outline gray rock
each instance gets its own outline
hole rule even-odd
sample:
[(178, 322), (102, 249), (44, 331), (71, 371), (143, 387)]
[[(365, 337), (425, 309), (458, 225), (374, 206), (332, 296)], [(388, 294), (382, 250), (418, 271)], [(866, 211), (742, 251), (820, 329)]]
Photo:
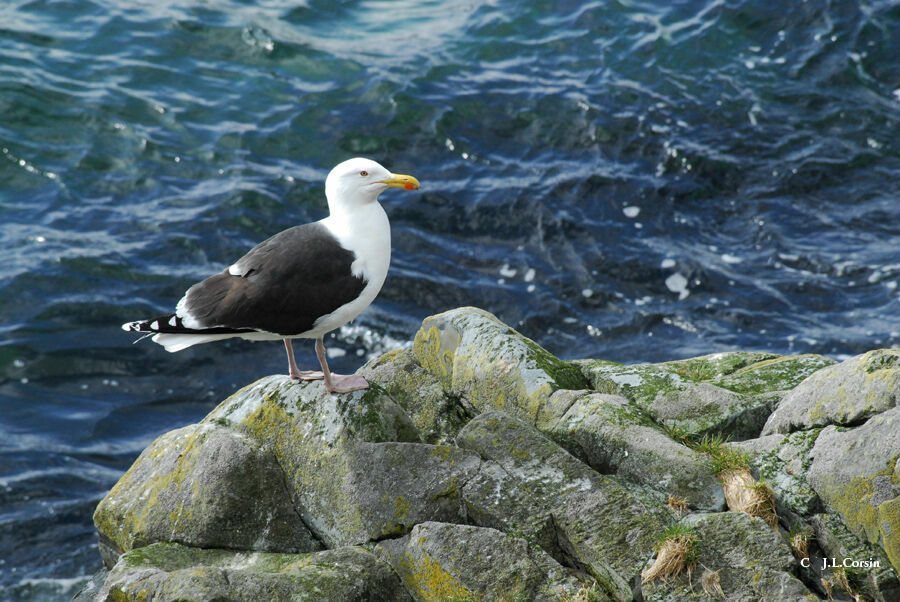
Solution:
[[(292, 380), (288, 376), (277, 375), (264, 378), (240, 390), (221, 403), (204, 419), (204, 423), (213, 423), (252, 434), (266, 434), (269, 429), (290, 430), (294, 438), (284, 442), (289, 445), (308, 436), (314, 437), (324, 445), (336, 445), (345, 440), (374, 442), (395, 441), (417, 442), (421, 440), (417, 430), (401, 407), (380, 387), (376, 385), (367, 390), (343, 394), (328, 394), (321, 381), (306, 382)], [(266, 441), (267, 437), (256, 437), (261, 441)]]
[(730, 445), (749, 453), (751, 466), (760, 480), (765, 481), (773, 490), (776, 495), (779, 516), (784, 516), (784, 508), (802, 516), (808, 516), (822, 509), (821, 499), (808, 483), (806, 477), (812, 460), (810, 453), (821, 429), (812, 429), (807, 431), (798, 431), (787, 435), (775, 434)]
[(458, 432), (467, 421), (473, 417), (473, 410), (465, 401), (446, 394), (437, 378), (418, 364), (411, 350), (404, 349), (389, 352), (365, 365), (358, 371), (372, 383), (377, 383), (395, 401), (404, 409), (421, 435), (423, 442), (435, 444), (450, 444)]
[(731, 375), (756, 365), (783, 357), (769, 352), (751, 351), (731, 351), (714, 353), (686, 359), (664, 362), (658, 365), (677, 371), (686, 378), (696, 382), (709, 381)]
[(468, 522), (477, 526), (489, 527), (524, 538), (532, 546), (539, 547), (547, 552), (561, 563), (572, 564), (560, 547), (557, 526), (553, 519), (552, 510), (539, 499), (535, 499), (528, 488), (526, 480), (512, 476), (497, 463), (490, 460), (484, 460), (476, 475), (466, 483), (462, 491)]
[(661, 392), (675, 390), (693, 380), (682, 375), (675, 365), (657, 364), (636, 364), (628, 365), (602, 360), (580, 360), (575, 362), (589, 382), (592, 389), (599, 393), (616, 394), (636, 402), (643, 407)]
[(712, 473), (707, 457), (671, 439), (638, 408), (621, 396), (595, 393), (578, 395), (566, 404), (567, 408), (563, 416), (554, 424), (545, 428), (548, 435), (584, 459), (598, 472), (617, 475), (632, 482), (669, 494), (684, 498), (692, 508), (703, 510), (718, 510), (724, 507), (724, 496), (721, 486)]
[[(697, 568), (690, 576), (685, 572), (667, 581), (655, 581), (642, 585), (645, 602), (675, 602), (710, 599), (701, 586), (700, 579), (703, 570), (717, 571), (722, 589), (727, 600), (771, 600), (786, 601), (818, 599), (793, 574), (797, 567), (796, 561), (786, 543), (759, 518), (753, 518), (743, 513), (724, 512), (708, 514), (695, 514), (682, 519), (681, 524), (694, 528), (698, 538), (698, 551)], [(649, 559), (647, 567), (653, 563)]]
[(190, 425), (165, 434), (151, 444), (99, 504), (94, 515), (94, 522), (99, 533), (109, 542), (104, 560), (111, 567), (119, 553), (156, 542), (173, 541), (200, 547), (225, 547), (235, 549), (296, 552), (322, 549), (321, 545), (311, 534), (294, 508), (284, 475), (274, 455), (251, 438), (213, 424)]
[[(852, 585), (867, 599), (885, 602), (900, 600), (900, 580), (882, 550), (862, 542), (850, 532), (837, 515), (829, 514), (818, 514), (811, 517), (810, 523), (814, 529), (815, 537), (829, 566), (836, 563), (842, 566), (846, 558), (851, 563), (873, 561), (877, 562), (879, 566), (849, 571), (853, 581)], [(820, 565), (816, 568), (827, 575), (828, 571)]]
[(491, 462), (486, 462), (481, 472), (463, 489), (470, 519), (513, 533), (520, 534), (551, 552), (561, 553), (572, 564), (583, 567), (616, 599), (631, 600), (631, 582), (637, 575), (645, 557), (653, 548), (656, 534), (672, 520), (661, 496), (637, 495), (613, 479), (599, 474), (578, 460), (526, 423), (498, 412), (488, 412), (473, 419), (459, 434), (458, 441), (461, 446), (474, 450)]
[(308, 554), (282, 554), (193, 548), (176, 544), (157, 543), (123, 555), (110, 573), (97, 599), (106, 601), (185, 600), (205, 601), (236, 600), (297, 601), (301, 600), (342, 602), (370, 600), (405, 601), (410, 599), (393, 570), (370, 552), (358, 547), (348, 547)]
[(711, 382), (717, 386), (748, 395), (756, 395), (770, 392), (791, 390), (813, 373), (835, 363), (833, 359), (815, 354), (805, 354), (793, 356), (781, 356), (773, 357), (748, 365), (728, 374), (720, 376)]
[(733, 352), (715, 354), (667, 363), (624, 365), (605, 361), (589, 360), (576, 362), (598, 392), (619, 394), (638, 405), (650, 418), (681, 436), (696, 440), (705, 435), (720, 435), (740, 440), (758, 436), (769, 415), (782, 396), (781, 389), (790, 388), (811, 373), (833, 361), (821, 356), (804, 356), (782, 357), (760, 352)]
[(413, 353), (420, 366), (436, 377), (445, 391), (454, 397), (463, 399), (479, 412), (496, 409), (533, 423), (542, 407), (553, 392), (559, 389), (583, 389), (587, 385), (578, 367), (570, 363), (562, 361), (483, 310), (464, 307), (426, 318), (415, 336)]
[(811, 453), (812, 459), (806, 479), (820, 497), (828, 511), (840, 515), (849, 529), (864, 541), (881, 545), (896, 570), (900, 570), (900, 466), (897, 461), (900, 456), (900, 407), (890, 409), (871, 418), (863, 425), (853, 429), (831, 426), (825, 427), (817, 439)]
[(686, 383), (674, 390), (660, 391), (646, 409), (655, 422), (673, 431), (696, 440), (704, 436), (713, 435), (729, 436), (737, 440), (751, 438), (759, 434), (773, 407), (772, 401), (767, 397), (752, 397), (733, 392), (709, 383)]
[(281, 377), (263, 379), (256, 386), (225, 401), (205, 419), (251, 435), (272, 450), (286, 474), (288, 488), (305, 523), (329, 547), (358, 544), (404, 533), (415, 524), (427, 520), (465, 522), (464, 507), (458, 490), (476, 471), (480, 462), (478, 455), (457, 448), (416, 443), (419, 435), (400, 408), (376, 385), (367, 391), (340, 395), (327, 395), (320, 383), (300, 384)]
[(488, 528), (431, 522), (416, 525), (406, 537), (380, 542), (376, 549), (387, 559), (415, 600), (480, 600), (484, 599), (525, 600), (559, 600), (572, 595), (579, 589), (579, 582), (569, 575), (565, 569), (543, 551), (531, 548), (525, 540)]
[(101, 568), (98, 572), (93, 575), (81, 588), (72, 599), (72, 602), (93, 602), (97, 599), (109, 573), (109, 569)]
[(815, 372), (786, 395), (766, 423), (762, 434), (781, 433), (831, 424), (840, 425), (853, 425), (875, 414), (897, 406), (900, 399), (900, 349), (887, 349), (871, 351)]

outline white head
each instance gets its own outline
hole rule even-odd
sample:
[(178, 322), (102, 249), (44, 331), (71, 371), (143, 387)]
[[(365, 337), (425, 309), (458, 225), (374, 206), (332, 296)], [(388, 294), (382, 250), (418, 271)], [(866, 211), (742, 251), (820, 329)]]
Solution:
[(365, 158), (354, 158), (345, 161), (334, 167), (326, 178), (325, 189), (329, 207), (331, 213), (351, 210), (355, 207), (377, 201), (378, 194), (391, 186), (411, 190), (420, 188), (418, 180), (411, 176), (392, 173), (376, 162)]

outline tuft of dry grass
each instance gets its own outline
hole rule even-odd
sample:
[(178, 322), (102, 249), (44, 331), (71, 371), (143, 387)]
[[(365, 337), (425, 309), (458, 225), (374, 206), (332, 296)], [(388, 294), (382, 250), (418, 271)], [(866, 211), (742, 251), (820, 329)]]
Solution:
[(718, 475), (723, 487), (727, 505), (730, 511), (743, 512), (749, 515), (761, 518), (773, 529), (778, 530), (778, 518), (776, 513), (774, 491), (766, 484), (757, 482), (747, 468), (737, 468), (724, 471)]
[(657, 556), (653, 564), (647, 569), (641, 573), (641, 584), (647, 583), (655, 579), (666, 581), (671, 577), (677, 576), (683, 570), (687, 569), (689, 578), (697, 559), (697, 535), (693, 529), (676, 524), (667, 528), (656, 547)]
[(832, 583), (849, 595), (853, 596), (853, 592), (847, 572), (843, 567), (838, 567), (832, 570)]
[(790, 535), (790, 545), (795, 556), (800, 560), (809, 557), (809, 534), (803, 530), (799, 530), (797, 531), (793, 531)]
[(705, 569), (701, 577), (701, 582), (703, 590), (707, 595), (713, 598), (725, 598), (725, 594), (721, 584), (721, 580), (719, 575), (719, 571), (713, 571), (709, 569)]
[(596, 582), (595, 582), (589, 585), (587, 584), (582, 584), (578, 591), (573, 594), (566, 594), (561, 598), (561, 602), (598, 602), (607, 599)]
[(679, 497), (671, 494), (668, 495), (667, 503), (668, 507), (674, 512), (679, 513), (687, 512), (688, 508), (687, 499), (683, 497)]

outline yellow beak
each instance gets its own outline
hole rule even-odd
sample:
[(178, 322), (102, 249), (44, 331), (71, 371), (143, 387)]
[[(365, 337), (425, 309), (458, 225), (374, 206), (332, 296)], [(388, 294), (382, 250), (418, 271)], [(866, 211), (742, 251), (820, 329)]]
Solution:
[(420, 182), (414, 177), (409, 175), (397, 174), (391, 174), (391, 178), (381, 181), (389, 187), (394, 187), (403, 188), (407, 190), (414, 190), (420, 188)]

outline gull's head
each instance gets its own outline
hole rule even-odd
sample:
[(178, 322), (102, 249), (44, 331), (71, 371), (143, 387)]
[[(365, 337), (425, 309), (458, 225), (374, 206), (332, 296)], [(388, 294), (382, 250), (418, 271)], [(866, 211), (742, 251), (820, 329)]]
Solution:
[(412, 176), (392, 173), (375, 161), (363, 158), (354, 158), (343, 162), (332, 169), (326, 179), (326, 196), (331, 210), (340, 209), (346, 209), (376, 201), (379, 194), (388, 188), (393, 187), (409, 190), (419, 189), (420, 185), (417, 179)]

